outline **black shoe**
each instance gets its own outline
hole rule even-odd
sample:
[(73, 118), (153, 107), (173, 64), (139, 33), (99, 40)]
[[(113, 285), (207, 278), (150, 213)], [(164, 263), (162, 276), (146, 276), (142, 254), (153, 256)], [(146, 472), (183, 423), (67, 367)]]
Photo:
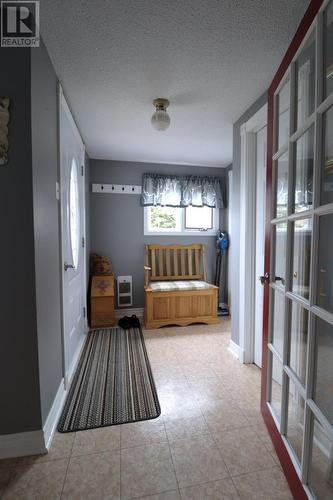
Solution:
[(132, 315), (131, 317), (126, 316), (122, 318), (118, 321), (118, 325), (122, 328), (125, 329), (136, 328), (140, 327), (140, 322), (136, 315)]

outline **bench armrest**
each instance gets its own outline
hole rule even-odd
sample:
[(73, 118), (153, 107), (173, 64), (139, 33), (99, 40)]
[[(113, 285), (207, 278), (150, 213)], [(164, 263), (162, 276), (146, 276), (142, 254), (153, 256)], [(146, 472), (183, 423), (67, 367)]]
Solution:
[(145, 287), (148, 287), (149, 283), (149, 271), (151, 271), (151, 267), (145, 266), (144, 265), (145, 275)]

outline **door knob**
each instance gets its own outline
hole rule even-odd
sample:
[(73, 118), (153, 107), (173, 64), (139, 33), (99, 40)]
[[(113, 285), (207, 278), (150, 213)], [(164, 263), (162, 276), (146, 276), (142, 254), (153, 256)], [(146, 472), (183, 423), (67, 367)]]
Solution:
[(259, 280), (263, 286), (264, 285), (269, 284), (269, 279), (270, 277), (268, 272), (267, 271), (264, 275), (259, 277)]
[(75, 269), (75, 266), (73, 264), (69, 264), (65, 262), (64, 265), (64, 269), (66, 272), (69, 268), (71, 269)]

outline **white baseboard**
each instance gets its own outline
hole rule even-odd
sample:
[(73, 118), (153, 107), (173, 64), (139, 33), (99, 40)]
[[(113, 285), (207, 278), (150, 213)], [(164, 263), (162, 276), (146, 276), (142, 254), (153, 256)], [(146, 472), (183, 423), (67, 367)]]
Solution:
[(0, 459), (17, 457), (40, 454), (46, 453), (47, 451), (44, 440), (44, 434), (42, 430), (38, 430), (36, 431), (24, 432), (15, 434), (1, 435), (0, 438)]
[(236, 357), (236, 359), (239, 359), (240, 355), (240, 347), (235, 342), (230, 339), (229, 344), (228, 351)]
[(143, 317), (144, 308), (121, 308), (115, 310), (115, 315), (116, 319), (119, 319), (123, 317), (124, 316), (130, 316), (135, 315), (138, 317)]
[(62, 379), (56, 395), (53, 403), (43, 428), (45, 446), (48, 451), (51, 445), (54, 433), (62, 410), (64, 405), (67, 393), (66, 393), (64, 385), (64, 379)]

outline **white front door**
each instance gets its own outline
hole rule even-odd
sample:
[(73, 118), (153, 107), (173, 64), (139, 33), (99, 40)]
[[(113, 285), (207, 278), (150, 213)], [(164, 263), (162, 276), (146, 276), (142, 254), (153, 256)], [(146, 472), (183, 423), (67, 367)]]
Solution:
[(263, 315), (263, 288), (257, 277), (264, 275), (264, 248), (265, 226), (265, 209), (266, 187), (266, 164), (267, 142), (267, 125), (256, 133), (256, 208), (255, 206), (256, 213), (255, 217), (256, 221), (255, 252), (255, 280), (255, 323), (254, 327), (255, 331), (254, 346), (254, 363), (261, 368), (262, 364), (262, 337)]
[(70, 379), (84, 339), (86, 321), (85, 318), (86, 314), (85, 257), (84, 247), (85, 243), (85, 236), (84, 213), (85, 207), (84, 190), (84, 159), (85, 149), (79, 133), (61, 90), (60, 91), (60, 172), (61, 184), (60, 188), (61, 196), (62, 238), (62, 265), (63, 299), (63, 356), (65, 385)]

